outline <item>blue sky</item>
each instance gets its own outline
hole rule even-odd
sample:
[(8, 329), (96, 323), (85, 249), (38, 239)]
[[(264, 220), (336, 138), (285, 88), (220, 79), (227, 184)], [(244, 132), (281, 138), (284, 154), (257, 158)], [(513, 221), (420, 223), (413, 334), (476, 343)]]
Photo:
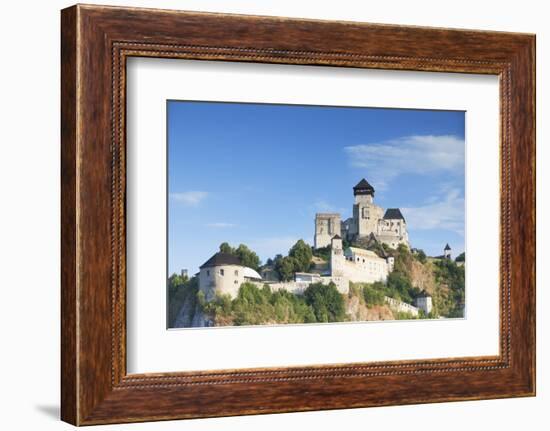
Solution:
[(168, 101), (168, 229), (169, 273), (186, 268), (192, 273), (218, 250), (219, 243), (226, 241), (235, 246), (243, 242), (257, 252), (263, 261), (279, 253), (286, 254), (294, 242), (301, 238), (313, 245), (315, 212), (340, 212), (343, 220), (351, 215), (353, 203), (352, 188), (363, 176), (375, 187), (375, 203), (385, 208), (400, 207), (408, 224), (411, 245), (425, 250), (428, 255), (439, 255), (448, 241), (455, 256), (464, 250), (464, 145), (465, 121), (464, 112), (368, 108)]

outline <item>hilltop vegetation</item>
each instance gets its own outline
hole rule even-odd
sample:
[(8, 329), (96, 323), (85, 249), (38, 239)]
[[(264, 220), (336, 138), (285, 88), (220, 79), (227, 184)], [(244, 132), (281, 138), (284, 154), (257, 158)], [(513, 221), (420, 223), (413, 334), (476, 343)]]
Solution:
[[(364, 283), (352, 283), (350, 290), (361, 288), (363, 293), (357, 297), (364, 297), (367, 306), (382, 305), (384, 296), (390, 297), (414, 305), (414, 299), (424, 290), (432, 296), (433, 310), (428, 317), (462, 317), (465, 298), (465, 267), (459, 263), (466, 261), (464, 252), (457, 257), (456, 261), (449, 259), (437, 259), (428, 257), (423, 250), (416, 249), (412, 251), (402, 244), (397, 249), (393, 249), (384, 244), (374, 243), (367, 248), (381, 256), (394, 256), (394, 269), (389, 275), (386, 282)], [(325, 255), (330, 256), (330, 246), (320, 250), (319, 257)], [(395, 318), (409, 318), (412, 316), (396, 315)]]
[[(412, 304), (416, 296), (423, 290), (432, 296), (433, 309), (430, 317), (462, 317), (465, 297), (465, 267), (450, 259), (442, 259), (430, 258), (421, 250), (410, 251), (407, 247), (400, 245), (397, 250), (388, 250), (387, 253), (395, 257), (395, 269), (389, 276), (385, 288), (385, 295)], [(464, 254), (459, 257), (458, 262), (466, 260)]]
[[(428, 317), (421, 312), (417, 318), (462, 317), (464, 304), (464, 256), (460, 256), (455, 260), (430, 258), (421, 250), (412, 251), (402, 245), (395, 250), (380, 244), (372, 250), (382, 255), (394, 257), (394, 269), (389, 275), (386, 282), (362, 283), (350, 283), (349, 293), (345, 295), (339, 293), (334, 284), (313, 283), (300, 295), (281, 290), (272, 291), (267, 284), (261, 287), (251, 283), (243, 283), (235, 299), (227, 295), (219, 295), (212, 301), (206, 302), (203, 295), (199, 290), (197, 277), (187, 278), (174, 274), (169, 278), (168, 295), (168, 324), (173, 327), (182, 309), (187, 313), (186, 322), (191, 322), (196, 317), (215, 326), (299, 323), (320, 323), (367, 320), (407, 319), (416, 318), (409, 314), (392, 310), (385, 301), (385, 296), (411, 304), (423, 289), (432, 296), (433, 309)], [(288, 256), (279, 255), (267, 262), (282, 281), (291, 280), (295, 272), (315, 271), (315, 262), (325, 262), (330, 257), (330, 247), (314, 250), (301, 239), (289, 251)], [(224, 242), (220, 247), (220, 251), (236, 255), (244, 264), (257, 270), (262, 268), (257, 254), (241, 243), (236, 249)]]
[[(172, 274), (168, 280), (168, 327), (174, 327), (178, 314), (185, 303), (189, 310), (193, 310), (193, 313), (196, 308), (199, 289), (198, 277), (193, 277), (190, 279), (177, 274)], [(193, 316), (189, 316), (190, 320), (192, 320)]]
[(439, 314), (448, 317), (463, 317), (463, 311), (465, 300), (465, 273), (464, 266), (459, 266), (451, 260), (444, 259), (435, 262), (435, 277), (439, 288), (434, 293), (434, 306)]
[(203, 299), (199, 299), (204, 312), (212, 316), (217, 325), (248, 325), (294, 323), (317, 323), (340, 322), (346, 320), (343, 297), (337, 290), (333, 283), (327, 285), (319, 284), (311, 284), (302, 295), (296, 295), (283, 290), (272, 292), (268, 285), (260, 288), (250, 283), (243, 283), (240, 288), (237, 297), (233, 299), (227, 295), (219, 295), (213, 301), (205, 303)]

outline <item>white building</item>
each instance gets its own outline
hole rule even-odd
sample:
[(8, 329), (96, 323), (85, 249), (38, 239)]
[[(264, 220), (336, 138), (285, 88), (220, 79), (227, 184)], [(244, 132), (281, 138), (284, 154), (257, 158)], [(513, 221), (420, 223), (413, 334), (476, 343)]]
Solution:
[(331, 277), (345, 280), (349, 284), (350, 281), (356, 283), (370, 283), (378, 281), (384, 282), (393, 268), (393, 257), (382, 258), (372, 251), (354, 247), (348, 247), (344, 252), (342, 244), (342, 238), (336, 236), (332, 239), (331, 246), (331, 259), (330, 263)]
[(423, 291), (416, 297), (415, 302), (416, 307), (422, 310), (423, 310), (426, 315), (430, 313), (431, 312), (433, 308), (432, 302), (432, 298), (425, 290), (421, 290)]
[(260, 282), (263, 278), (253, 269), (242, 265), (238, 257), (227, 253), (218, 252), (200, 267), (199, 282), (199, 290), (203, 292), (207, 301), (213, 300), (216, 293), (229, 294), (232, 298), (236, 297), (241, 284), (245, 282)]

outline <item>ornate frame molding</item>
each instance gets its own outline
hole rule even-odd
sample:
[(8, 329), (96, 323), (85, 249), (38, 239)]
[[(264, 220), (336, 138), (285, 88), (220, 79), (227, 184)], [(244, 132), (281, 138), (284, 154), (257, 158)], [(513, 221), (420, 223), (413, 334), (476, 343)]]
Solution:
[[(535, 206), (534, 167), (534, 37), (528, 35), (344, 23), (92, 6), (75, 6), (62, 12), (62, 374), (62, 419), (74, 424), (89, 424), (337, 408), (533, 395), (535, 370), (534, 303)], [(501, 132), (501, 209), (500, 354), (495, 357), (476, 357), (299, 367), (128, 375), (126, 371), (125, 264), (126, 58), (133, 56), (293, 64), (494, 74), (500, 76)], [(422, 390), (413, 385), (418, 374), (430, 380), (430, 387)], [(263, 394), (264, 402), (245, 397), (252, 390)], [(301, 42), (314, 33), (322, 42)], [(254, 29), (270, 29), (257, 37)], [(310, 394), (307, 400), (299, 396), (306, 390)], [(520, 220), (519, 211), (530, 216)], [(323, 36), (338, 34), (339, 38)]]

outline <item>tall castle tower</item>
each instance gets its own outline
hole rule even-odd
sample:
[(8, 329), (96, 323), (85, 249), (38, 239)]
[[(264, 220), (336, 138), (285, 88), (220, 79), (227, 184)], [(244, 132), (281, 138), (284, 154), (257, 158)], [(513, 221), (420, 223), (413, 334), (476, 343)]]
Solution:
[(384, 213), (384, 209), (374, 203), (374, 187), (363, 178), (353, 189), (354, 196), (353, 215), (346, 220), (342, 221), (339, 213), (317, 213), (315, 219), (315, 226), (314, 245), (315, 249), (331, 246), (334, 236), (342, 237), (349, 242), (360, 243), (374, 235), (378, 241), (396, 249), (401, 243), (409, 247), (407, 227), (405, 219), (399, 208), (390, 208)]
[(353, 189), (354, 195), (353, 218), (355, 226), (350, 226), (350, 234), (359, 237), (365, 237), (369, 235), (373, 232), (377, 232), (378, 220), (383, 217), (383, 209), (380, 207), (374, 204), (374, 195), (375, 191), (372, 185), (370, 184), (363, 178)]
[(341, 221), (340, 214), (336, 213), (317, 213), (315, 220), (315, 228), (314, 245), (315, 249), (330, 246), (332, 238), (336, 235), (341, 236)]

